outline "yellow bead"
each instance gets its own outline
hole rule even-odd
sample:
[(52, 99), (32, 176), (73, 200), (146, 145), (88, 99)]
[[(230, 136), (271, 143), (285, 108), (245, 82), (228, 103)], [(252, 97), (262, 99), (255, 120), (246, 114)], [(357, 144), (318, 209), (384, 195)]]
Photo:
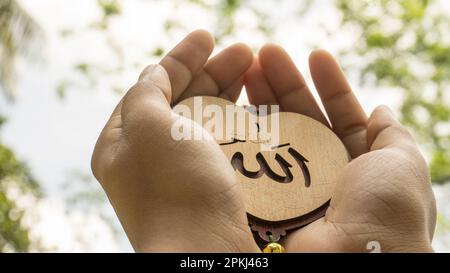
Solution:
[(281, 245), (277, 243), (268, 243), (263, 250), (263, 253), (284, 253), (285, 251), (284, 247)]

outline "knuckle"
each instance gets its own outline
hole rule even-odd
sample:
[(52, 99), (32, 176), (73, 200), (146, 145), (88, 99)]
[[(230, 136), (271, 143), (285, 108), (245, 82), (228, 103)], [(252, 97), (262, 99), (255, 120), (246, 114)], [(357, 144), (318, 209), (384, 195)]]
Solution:
[(152, 96), (148, 96), (143, 92), (153, 92), (156, 87), (148, 82), (143, 81), (137, 83), (131, 87), (125, 96), (123, 104), (122, 112), (126, 113), (124, 119), (125, 117), (124, 123), (128, 123), (131, 121), (135, 121), (139, 122), (143, 121), (148, 118), (155, 109), (158, 109), (158, 101)]
[(413, 139), (412, 138), (412, 137), (408, 130), (406, 128), (399, 124), (392, 124), (384, 129), (383, 131), (386, 133), (391, 133), (389, 134), (395, 135), (401, 138)]

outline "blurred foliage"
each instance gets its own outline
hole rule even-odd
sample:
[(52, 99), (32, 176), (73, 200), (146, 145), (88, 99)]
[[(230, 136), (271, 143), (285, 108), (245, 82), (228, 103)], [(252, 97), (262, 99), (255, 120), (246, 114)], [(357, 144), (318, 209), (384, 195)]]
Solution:
[(0, 144), (0, 252), (10, 251), (19, 252), (23, 252), (28, 250), (30, 246), (30, 240), (28, 234), (28, 227), (23, 225), (22, 220), (24, 211), (19, 207), (14, 199), (10, 195), (9, 193), (13, 188), (21, 194), (30, 193), (34, 195), (38, 195), (38, 187), (36, 182), (32, 177), (24, 164), (16, 159), (13, 152), (2, 144)]
[[(23, 220), (24, 210), (15, 202), (18, 195), (23, 196), (29, 194), (35, 197), (39, 195), (38, 185), (31, 175), (26, 166), (16, 158), (13, 152), (0, 142), (0, 252), (23, 252), (28, 250), (31, 243), (28, 234), (28, 227), (23, 224)], [(39, 29), (32, 19), (21, 7), (16, 1), (8, 0), (0, 0), (0, 86), (8, 98), (13, 98), (15, 93), (15, 67), (15, 60), (20, 55), (26, 55), (29, 51), (31, 46), (34, 42), (35, 36), (39, 33)], [(0, 115), (0, 126), (7, 120)], [(15, 193), (13, 196), (11, 192)]]
[[(268, 11), (260, 8), (261, 4), (261, 1), (243, 0), (221, 0), (217, 1), (199, 0), (178, 0), (178, 2), (189, 2), (198, 6), (202, 7), (215, 15), (216, 20), (214, 28), (214, 36), (217, 43), (220, 43), (223, 39), (236, 33), (238, 27), (236, 24), (236, 18), (238, 11), (245, 10), (251, 11), (258, 20), (258, 25), (256, 31), (262, 32), (264, 35), (269, 36), (273, 34), (274, 26), (268, 22), (269, 15)], [(174, 27), (183, 27), (173, 21), (173, 17), (166, 22), (166, 30), (170, 30)], [(308, 1), (299, 1), (301, 7), (305, 7), (304, 3), (308, 3)]]
[(41, 32), (39, 28), (25, 10), (14, 0), (0, 0), (0, 83), (0, 87), (9, 98), (13, 98), (15, 93), (15, 64), (17, 56), (28, 54), (36, 43), (35, 42), (41, 34)]
[(401, 121), (412, 129), (415, 134), (419, 137), (426, 150), (430, 152), (430, 169), (433, 182), (440, 183), (448, 182), (450, 178), (450, 41), (450, 16), (441, 12), (438, 1), (428, 0), (400, 0), (396, 1), (382, 0), (365, 1), (355, 0), (337, 0), (337, 5), (342, 14), (342, 27), (350, 25), (356, 28), (360, 35), (355, 46), (342, 54), (352, 56), (356, 55), (361, 57), (362, 62), (353, 69), (359, 74), (362, 84), (374, 85), (378, 88), (385, 87), (392, 87), (401, 91), (403, 98), (400, 105)]
[(106, 18), (110, 16), (117, 15), (121, 13), (121, 10), (119, 5), (117, 1), (115, 0), (98, 0), (98, 3), (101, 8), (102, 8), (103, 12), (103, 17)]
[(100, 29), (107, 29), (108, 27), (109, 18), (120, 14), (121, 13), (121, 9), (118, 1), (116, 0), (97, 0), (98, 5), (102, 12), (102, 16), (99, 22), (96, 22), (92, 25)]
[[(355, 64), (345, 66), (345, 70), (353, 70), (360, 78), (361, 84), (379, 88), (387, 87), (402, 93), (402, 98), (400, 106), (401, 120), (414, 131), (430, 156), (430, 168), (433, 181), (439, 183), (450, 181), (450, 96), (449, 92), (450, 68), (450, 15), (442, 13), (436, 4), (437, 0), (335, 0), (336, 9), (341, 15), (342, 22), (340, 28), (352, 27), (354, 35), (359, 35), (355, 43), (348, 43), (348, 49), (341, 52), (340, 58), (356, 58), (360, 60)], [(24, 213), (11, 192), (39, 196), (39, 188), (24, 164), (16, 159), (13, 152), (2, 144), (0, 139), (0, 251), (27, 251), (31, 244), (28, 234), (28, 228), (22, 223)], [(168, 37), (172, 31), (180, 30), (187, 31), (181, 19), (175, 14), (189, 4), (206, 10), (214, 20), (213, 33), (218, 44), (224, 43), (239, 31), (238, 16), (243, 14), (257, 18), (258, 24), (253, 31), (269, 38), (277, 31), (273, 8), (279, 5), (280, 1), (234, 0), (172, 0), (173, 13), (166, 18), (163, 27)], [(15, 64), (17, 57), (27, 55), (41, 35), (39, 27), (16, 0), (0, 0), (0, 87), (8, 97), (13, 98), (15, 91)], [(78, 60), (73, 66), (74, 71), (88, 79), (91, 84), (95, 83), (94, 79), (102, 75), (113, 76), (131, 67), (141, 67), (146, 62), (126, 64), (121, 52), (111, 35), (110, 24), (112, 20), (122, 14), (124, 0), (96, 0), (101, 15), (85, 29), (77, 30), (66, 28), (60, 31), (61, 37), (68, 38), (90, 29), (96, 31), (98, 35), (104, 35), (119, 63), (117, 68), (103, 67), (85, 60)], [(92, 203), (102, 203), (105, 197), (99, 193), (98, 184), (90, 184), (93, 177), (78, 175), (76, 179), (72, 177), (65, 187), (69, 188), (74, 180), (83, 181), (77, 189), (70, 190), (76, 193), (69, 198), (69, 205), (80, 207), (88, 211), (93, 207)], [(309, 0), (295, 2), (295, 10), (292, 14), (300, 18), (309, 11), (314, 1)], [(63, 79), (56, 88), (57, 95), (62, 99), (65, 95), (67, 89), (75, 82), (71, 79)], [(154, 57), (161, 57), (168, 49), (159, 43), (149, 50), (148, 54)], [(6, 121), (0, 116), (0, 125)], [(119, 87), (113, 87), (114, 90), (124, 90)], [(271, 5), (271, 9), (264, 8)], [(95, 185), (92, 189), (89, 185)]]

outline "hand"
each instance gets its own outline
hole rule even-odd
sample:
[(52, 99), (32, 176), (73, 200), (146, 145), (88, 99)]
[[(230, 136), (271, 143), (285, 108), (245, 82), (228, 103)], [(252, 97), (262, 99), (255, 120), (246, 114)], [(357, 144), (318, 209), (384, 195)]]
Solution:
[(408, 131), (396, 121), (391, 111), (386, 107), (379, 107), (367, 118), (334, 58), (323, 50), (313, 52), (310, 57), (310, 68), (313, 80), (329, 119), (331, 126), (320, 109), (297, 68), (283, 49), (274, 45), (267, 45), (261, 49), (246, 77), (246, 86), (250, 102), (255, 105), (266, 104), (279, 104), (282, 111), (295, 112), (309, 116), (331, 127), (344, 144), (353, 159), (346, 167), (337, 181), (336, 188), (325, 216), (319, 220), (288, 235), (283, 242), (287, 252), (338, 252), (347, 251), (364, 252), (370, 240), (380, 242), (382, 252), (432, 251), (431, 245), (436, 219), (436, 208), (426, 164)]
[(137, 84), (132, 87), (117, 106), (102, 132), (99, 138), (92, 157), (92, 170), (106, 192), (135, 250), (140, 251), (175, 252), (246, 252), (259, 251), (248, 226), (244, 205), (234, 171), (218, 145), (213, 141), (175, 141), (171, 136), (171, 128), (176, 119), (172, 112), (171, 105), (185, 98), (196, 95), (218, 96), (234, 101), (238, 98), (243, 84), (243, 75), (252, 63), (253, 55), (249, 48), (241, 44), (237, 44), (226, 49), (208, 61), (214, 46), (211, 36), (203, 31), (196, 31), (187, 36), (184, 40), (163, 58), (159, 65), (152, 65), (146, 68), (141, 75)]

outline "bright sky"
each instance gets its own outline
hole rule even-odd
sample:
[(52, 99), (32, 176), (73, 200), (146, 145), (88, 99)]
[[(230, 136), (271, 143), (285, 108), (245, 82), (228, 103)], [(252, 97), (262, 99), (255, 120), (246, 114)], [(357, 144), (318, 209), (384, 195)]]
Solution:
[[(65, 214), (67, 207), (62, 196), (61, 187), (65, 187), (70, 173), (74, 171), (90, 174), (90, 157), (99, 132), (120, 97), (109, 89), (112, 83), (125, 89), (133, 83), (144, 64), (157, 61), (150, 58), (147, 53), (157, 45), (167, 46), (172, 45), (186, 34), (183, 30), (168, 36), (164, 34), (162, 25), (166, 17), (179, 18), (181, 23), (188, 29), (202, 28), (211, 29), (214, 18), (195, 6), (187, 6), (173, 14), (173, 1), (146, 1), (132, 0), (122, 1), (124, 14), (112, 22), (109, 38), (117, 45), (127, 63), (137, 63), (136, 69), (127, 70), (122, 76), (97, 79), (99, 83), (94, 90), (74, 73), (73, 64), (80, 60), (108, 67), (117, 65), (110, 49), (105, 43), (105, 36), (85, 29), (89, 23), (99, 18), (99, 11), (95, 1), (89, 0), (72, 1), (68, 0), (20, 0), (45, 31), (45, 44), (42, 51), (42, 61), (31, 65), (21, 61), (18, 94), (14, 104), (1, 105), (9, 119), (2, 131), (2, 138), (20, 157), (28, 163), (37, 179), (43, 184), (47, 196), (38, 206), (40, 220), (34, 229), (36, 234), (42, 235), (45, 247), (66, 251), (131, 251), (130, 247), (121, 230), (118, 242), (113, 238), (113, 234), (104, 221), (95, 212), (78, 210)], [(278, 12), (274, 19), (281, 22), (277, 33), (271, 40), (281, 44), (291, 53), (309, 82), (306, 65), (310, 45), (317, 43), (332, 51), (346, 44), (351, 36), (351, 30), (342, 30), (342, 35), (331, 43), (326, 34), (319, 31), (319, 25), (336, 26), (337, 18), (330, 1), (319, 0), (312, 11), (300, 20), (289, 20), (295, 0), (290, 0), (277, 7), (268, 6), (269, 10), (276, 8)], [(257, 21), (245, 10), (238, 14), (239, 32), (230, 42), (245, 42), (256, 48), (268, 40), (255, 32), (251, 29)], [(394, 107), (399, 98), (391, 95), (387, 101), (384, 92), (371, 93), (366, 89), (357, 93), (369, 113), (380, 102)], [(66, 98), (62, 101), (57, 98), (55, 89), (58, 83), (65, 78), (77, 81), (77, 86), (70, 89)], [(442, 235), (436, 244), (437, 250), (449, 250), (450, 237)], [(448, 187), (437, 190), (443, 207), (450, 198), (450, 191)], [(75, 29), (76, 34), (66, 39), (59, 35), (61, 29)], [(99, 188), (95, 182), (90, 187)], [(113, 210), (107, 205), (109, 215)]]

